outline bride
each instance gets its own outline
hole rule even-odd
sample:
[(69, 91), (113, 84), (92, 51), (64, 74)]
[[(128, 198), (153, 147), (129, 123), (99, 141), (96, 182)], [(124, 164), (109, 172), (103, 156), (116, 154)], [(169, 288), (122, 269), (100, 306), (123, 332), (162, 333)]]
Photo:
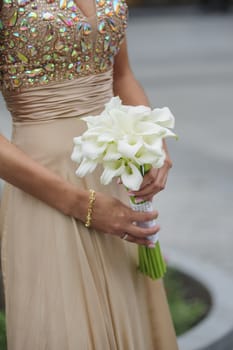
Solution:
[[(145, 213), (136, 213), (129, 208), (125, 190), (117, 183), (104, 187), (99, 182), (99, 174), (95, 173), (79, 180), (75, 175), (75, 165), (70, 159), (73, 137), (82, 134), (85, 127), (79, 116), (99, 114), (113, 95), (119, 95), (124, 103), (134, 105), (149, 104), (146, 95), (132, 73), (128, 58), (125, 31), (127, 23), (127, 6), (124, 0), (105, 1), (101, 0), (2, 0), (0, 16), (1, 55), (0, 60), (0, 85), (7, 107), (11, 114), (13, 131), (11, 141), (0, 135), (0, 177), (6, 181), (0, 213), (1, 254), (5, 294), (8, 350), (109, 350), (176, 350), (177, 346), (162, 281), (153, 281), (137, 272), (137, 245), (149, 245), (147, 237), (160, 230), (158, 225), (152, 228), (140, 228), (135, 225), (135, 221), (147, 221), (157, 217), (159, 212)], [(168, 154), (162, 169), (152, 169), (144, 178), (142, 186), (135, 196), (149, 201), (165, 186), (171, 162)]]

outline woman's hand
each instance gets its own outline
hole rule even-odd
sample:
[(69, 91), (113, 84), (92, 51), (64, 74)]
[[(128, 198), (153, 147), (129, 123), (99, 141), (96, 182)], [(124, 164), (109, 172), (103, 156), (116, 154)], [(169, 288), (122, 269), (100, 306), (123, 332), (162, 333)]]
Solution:
[(141, 187), (139, 191), (130, 191), (130, 194), (134, 195), (136, 197), (136, 201), (140, 202), (144, 200), (151, 201), (152, 201), (154, 195), (161, 191), (165, 188), (169, 171), (172, 166), (172, 163), (168, 155), (164, 163), (163, 167), (162, 167), (158, 169), (152, 168), (149, 172), (145, 174)]
[[(154, 247), (154, 245), (146, 238), (158, 232), (160, 228), (157, 224), (151, 228), (142, 228), (136, 225), (136, 222), (142, 221), (143, 222), (150, 221), (158, 217), (158, 212), (156, 211), (144, 213), (134, 211), (129, 207), (117, 199), (107, 196), (104, 194), (97, 192), (93, 208), (91, 220), (91, 228), (95, 229), (101, 232), (122, 238), (127, 234), (126, 239), (127, 241), (150, 247)], [(79, 205), (73, 206), (72, 215), (83, 222), (85, 222), (88, 205), (88, 192), (85, 200), (82, 201), (82, 210)], [(82, 217), (79, 216), (82, 211)]]
[(143, 221), (149, 221), (158, 218), (158, 212), (156, 211), (150, 213), (146, 213), (136, 212), (115, 198), (107, 197), (100, 193), (96, 193), (96, 199), (92, 216), (92, 227), (96, 229), (121, 238), (126, 234), (128, 235), (127, 240), (128, 241), (143, 245), (152, 247), (154, 245), (149, 241), (148, 241), (147, 237), (158, 232), (160, 227), (157, 225), (152, 228), (142, 228), (136, 225), (136, 222)]

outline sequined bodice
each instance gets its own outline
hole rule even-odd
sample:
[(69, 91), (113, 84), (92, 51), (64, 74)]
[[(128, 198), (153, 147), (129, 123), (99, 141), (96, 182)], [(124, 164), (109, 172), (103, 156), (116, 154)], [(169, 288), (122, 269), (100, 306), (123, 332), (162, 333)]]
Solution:
[(112, 67), (114, 58), (124, 37), (127, 18), (127, 6), (124, 0), (95, 0), (96, 6), (96, 17), (86, 18), (73, 0), (3, 0), (0, 22), (0, 83), (2, 90), (15, 91), (30, 87), (39, 86), (50, 82), (67, 80), (108, 71)]

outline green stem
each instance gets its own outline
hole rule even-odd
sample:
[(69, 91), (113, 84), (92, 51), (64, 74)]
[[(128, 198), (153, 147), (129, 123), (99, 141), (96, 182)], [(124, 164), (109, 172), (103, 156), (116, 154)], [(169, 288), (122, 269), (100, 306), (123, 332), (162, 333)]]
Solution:
[(150, 277), (155, 280), (163, 277), (166, 271), (166, 265), (163, 257), (161, 251), (159, 242), (157, 242), (155, 248), (151, 249), (144, 246), (139, 246), (139, 270), (144, 274)]

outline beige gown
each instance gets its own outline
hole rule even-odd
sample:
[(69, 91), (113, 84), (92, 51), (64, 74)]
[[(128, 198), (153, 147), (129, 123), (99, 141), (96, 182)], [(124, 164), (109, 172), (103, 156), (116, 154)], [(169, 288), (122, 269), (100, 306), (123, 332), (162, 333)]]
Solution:
[[(71, 217), (66, 216), (26, 193), (10, 185), (6, 185), (1, 205), (0, 225), (3, 275), (5, 288), (8, 350), (177, 350), (176, 339), (167, 304), (162, 281), (155, 282), (137, 272), (137, 246), (95, 230), (85, 228), (83, 224)], [(4, 0), (0, 23), (2, 55), (0, 61), (2, 91), (8, 108), (12, 115), (13, 125), (12, 142), (35, 160), (78, 187), (104, 192), (121, 199), (127, 201), (124, 189), (115, 184), (105, 187), (100, 185), (98, 172), (79, 180), (75, 175), (76, 166), (70, 159), (73, 146), (73, 137), (81, 134), (86, 127), (79, 116), (98, 114), (112, 95), (112, 67), (115, 56), (124, 37), (127, 7), (124, 1), (118, 0), (110, 1), (96, 0), (96, 17), (87, 19), (72, 0)]]

